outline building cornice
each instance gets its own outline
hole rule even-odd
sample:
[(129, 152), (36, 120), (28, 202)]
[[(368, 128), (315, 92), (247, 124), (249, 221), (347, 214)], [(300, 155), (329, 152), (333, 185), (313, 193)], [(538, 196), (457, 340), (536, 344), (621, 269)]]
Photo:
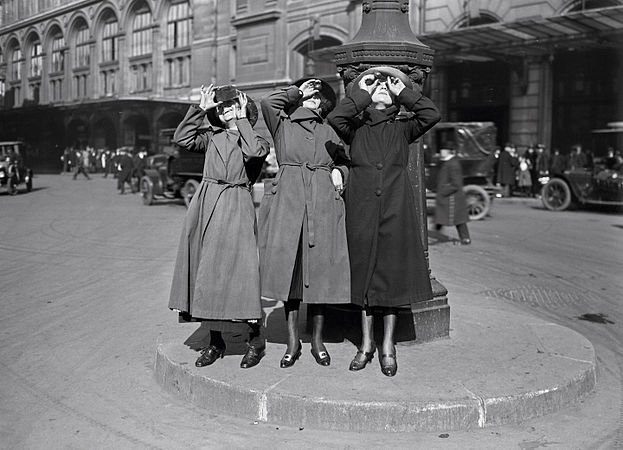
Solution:
[(100, 3), (102, 0), (81, 0), (66, 5), (60, 6), (24, 19), (21, 19), (4, 26), (0, 27), (0, 35), (7, 34), (22, 29), (40, 22), (54, 18), (81, 8), (87, 6)]

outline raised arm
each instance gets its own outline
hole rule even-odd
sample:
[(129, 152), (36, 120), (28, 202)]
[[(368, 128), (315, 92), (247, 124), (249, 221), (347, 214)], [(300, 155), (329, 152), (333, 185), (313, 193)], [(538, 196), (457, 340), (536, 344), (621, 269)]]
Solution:
[(353, 91), (349, 96), (345, 97), (327, 117), (328, 121), (336, 131), (341, 138), (348, 144), (352, 142), (356, 129), (354, 122), (354, 118), (361, 112), (366, 109), (371, 102), (371, 97), (367, 92), (354, 86)]
[(280, 89), (272, 92), (260, 100), (261, 108), (264, 120), (272, 136), (274, 136), (280, 123), (279, 119), (283, 111), (290, 106), (298, 104), (302, 96), (298, 87), (293, 85), (286, 88)]
[(203, 124), (206, 112), (197, 105), (191, 105), (186, 115), (175, 131), (173, 138), (174, 142), (185, 150), (192, 152), (202, 153), (206, 151), (208, 142), (211, 138), (211, 132), (200, 128)]
[(441, 119), (440, 113), (432, 101), (421, 93), (421, 87), (416, 83), (413, 90), (406, 88), (401, 91), (398, 97), (399, 103), (405, 106), (406, 109), (414, 113), (413, 117), (408, 120), (405, 125), (406, 127), (405, 131), (408, 142), (412, 143), (429, 130)]

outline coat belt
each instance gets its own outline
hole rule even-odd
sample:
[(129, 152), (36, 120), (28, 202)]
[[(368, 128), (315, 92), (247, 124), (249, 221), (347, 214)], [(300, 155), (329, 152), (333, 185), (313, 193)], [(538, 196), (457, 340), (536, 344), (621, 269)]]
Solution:
[[(300, 167), (304, 186), (305, 203), (307, 215), (308, 247), (315, 247), (315, 219), (314, 221), (317, 195), (317, 183), (312, 182), (315, 175), (318, 170), (322, 170), (327, 172), (331, 172), (332, 166), (325, 164), (315, 164), (308, 162), (283, 162), (279, 166), (287, 166)], [(309, 263), (308, 258), (303, 257), (303, 266), (304, 285), (309, 287)]]
[(222, 185), (226, 185), (227, 188), (232, 187), (239, 187), (244, 188), (251, 191), (250, 181), (246, 180), (240, 179), (242, 180), (231, 181), (220, 179), (213, 178), (203, 176), (202, 181), (210, 183)]

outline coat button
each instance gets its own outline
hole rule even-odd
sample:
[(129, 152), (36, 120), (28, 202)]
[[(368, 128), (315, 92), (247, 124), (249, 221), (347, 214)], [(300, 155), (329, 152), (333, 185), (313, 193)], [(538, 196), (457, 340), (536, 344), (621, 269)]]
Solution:
[(379, 188), (380, 189), (376, 189), (375, 192), (376, 196), (381, 196), (382, 192), (383, 191)]
[(277, 192), (277, 187), (273, 187), (271, 190), (272, 194), (276, 194)]
[(382, 170), (383, 168), (383, 164), (381, 163), (377, 163), (376, 166), (377, 170)]
[(279, 183), (278, 182), (277, 179), (273, 179), (272, 181), (272, 185), (275, 186)]

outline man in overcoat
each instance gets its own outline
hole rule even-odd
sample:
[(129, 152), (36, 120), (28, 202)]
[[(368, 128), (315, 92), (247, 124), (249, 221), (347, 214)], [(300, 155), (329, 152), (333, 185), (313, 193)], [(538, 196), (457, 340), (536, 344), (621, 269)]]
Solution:
[[(413, 191), (408, 175), (409, 145), (420, 137), (440, 120), (440, 114), (432, 101), (423, 95), (421, 85), (412, 83), (404, 73), (390, 67), (380, 67), (366, 70), (351, 84), (348, 94), (328, 116), (329, 122), (350, 147), (351, 167), (349, 181), (345, 190), (346, 222), (351, 269), (351, 292), (352, 302), (362, 307), (362, 344), (350, 366), (350, 370), (360, 370), (371, 360), (375, 349), (373, 339), (373, 309), (379, 309), (383, 316), (385, 332), (382, 347), (381, 369), (386, 376), (393, 376), (397, 369), (393, 336), (397, 317), (393, 308), (431, 299), (432, 293), (428, 268), (420, 235), (420, 213), (417, 209)], [(399, 117), (399, 105), (403, 105), (410, 114)]]
[(516, 181), (516, 173), (518, 166), (518, 160), (512, 155), (513, 149), (512, 144), (508, 143), (502, 148), (498, 159), (497, 182), (502, 186), (503, 190), (502, 196), (509, 197), (512, 195), (512, 191)]
[(126, 149), (122, 148), (116, 162), (119, 166), (117, 188), (120, 194), (125, 194), (125, 186), (126, 182), (130, 187), (133, 194), (137, 191), (132, 183), (133, 165), (133, 161), (132, 157), (128, 154)]
[(470, 245), (471, 241), (467, 224), (469, 219), (466, 196), (463, 191), (463, 175), (460, 163), (456, 157), (454, 150), (449, 148), (441, 148), (440, 155), (441, 167), (438, 174), (437, 181), (435, 207), (435, 222), (437, 231), (441, 231), (443, 226), (456, 226), (461, 245)]

